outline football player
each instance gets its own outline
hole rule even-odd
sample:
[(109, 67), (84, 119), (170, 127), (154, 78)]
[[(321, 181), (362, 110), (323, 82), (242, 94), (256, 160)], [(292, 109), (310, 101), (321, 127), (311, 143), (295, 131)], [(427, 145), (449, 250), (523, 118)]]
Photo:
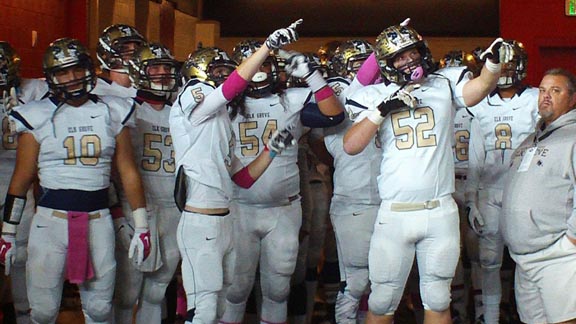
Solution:
[[(233, 282), (227, 295), (226, 312), (220, 320), (225, 323), (242, 323), (248, 297), (253, 286), (258, 266), (260, 271), (260, 283), (262, 290), (261, 322), (272, 323), (284, 323), (287, 319), (287, 303), (291, 276), (294, 271), (298, 254), (299, 232), (302, 222), (302, 208), (300, 200), (300, 183), (297, 162), (298, 148), (294, 147), (284, 151), (255, 185), (248, 189), (236, 186), (233, 197), (237, 216), (235, 232), (236, 263)], [(279, 93), (274, 93), (278, 69), (275, 55), (269, 55), (251, 81), (244, 95), (231, 104), (231, 117), (236, 140), (235, 154), (245, 165), (253, 161), (266, 146), (269, 135), (277, 129), (289, 129), (295, 140), (300, 139), (306, 127), (322, 127), (339, 123), (343, 116), (342, 107), (318, 70), (312, 68), (304, 54), (290, 52), (286, 58), (286, 71), (290, 76), (304, 79), (310, 88), (289, 88)], [(234, 49), (233, 59), (239, 63), (249, 58), (264, 46), (256, 40), (247, 40), (239, 43)]]
[(127, 257), (130, 239), (134, 234), (134, 223), (128, 203), (123, 198), (124, 212), (118, 215), (113, 215), (116, 230), (117, 252), (117, 272), (114, 302), (114, 315), (116, 323), (132, 323), (134, 305), (138, 304), (135, 323), (161, 323), (161, 304), (165, 291), (175, 272), (180, 258), (176, 240), (176, 230), (180, 217), (180, 213), (173, 199), (173, 191), (175, 184), (175, 166), (172, 145), (172, 139), (169, 132), (170, 94), (177, 90), (179, 77), (178, 64), (168, 49), (160, 44), (152, 43), (140, 47), (134, 54), (129, 64), (129, 75), (137, 91), (135, 101), (135, 118), (136, 128), (131, 132), (135, 158), (143, 181), (148, 209), (148, 222), (150, 226), (152, 239), (151, 254), (143, 266), (135, 266)]
[[(2, 96), (2, 101), (0, 101), (2, 126), (2, 144), (0, 148), (0, 196), (5, 198), (9, 184), (9, 180), (14, 170), (16, 159), (17, 135), (10, 126), (9, 115), (13, 108), (34, 100), (39, 100), (48, 95), (48, 86), (43, 80), (24, 78), (20, 77), (20, 57), (8, 42), (0, 41), (0, 92)], [(27, 195), (27, 201), (16, 240), (18, 248), (16, 252), (15, 262), (12, 266), (11, 277), (12, 296), (18, 324), (29, 323), (29, 305), (26, 290), (26, 282), (25, 278), (27, 253), (26, 249), (31, 219), (34, 213), (34, 201), (31, 189)], [(1, 201), (0, 212), (4, 210), (4, 205)], [(5, 269), (7, 273), (9, 269)]]
[(104, 29), (98, 40), (97, 51), (97, 58), (101, 65), (101, 73), (98, 77), (96, 87), (92, 93), (99, 95), (114, 95), (125, 98), (136, 96), (136, 88), (132, 86), (132, 81), (129, 76), (129, 62), (138, 48), (146, 44), (146, 40), (134, 27), (123, 24), (114, 24)]
[(14, 254), (17, 248), (15, 237), (26, 200), (26, 193), (35, 177), (39, 178), (40, 196), (31, 226), (28, 248), (27, 279), (32, 323), (54, 323), (58, 315), (64, 279), (79, 285), (85, 323), (107, 323), (110, 315), (116, 264), (114, 257), (114, 230), (108, 206), (108, 189), (112, 162), (116, 164), (135, 218), (136, 228), (130, 255), (141, 261), (145, 258), (150, 238), (146, 217), (145, 202), (141, 180), (132, 156), (129, 130), (125, 126), (132, 121), (133, 110), (128, 102), (116, 97), (100, 97), (90, 94), (96, 83), (96, 77), (92, 61), (86, 49), (77, 39), (62, 38), (50, 44), (43, 57), (43, 70), (52, 95), (48, 98), (15, 108), (10, 115), (19, 134), (16, 165), (5, 202), (4, 220), (0, 242), (0, 261), (8, 267), (14, 262)]
[[(330, 218), (335, 232), (340, 270), (340, 289), (336, 298), (335, 313), (336, 323), (350, 324), (356, 323), (359, 304), (368, 287), (368, 255), (369, 245), (380, 202), (376, 179), (380, 171), (376, 166), (380, 164), (382, 155), (379, 143), (372, 141), (362, 153), (354, 156), (345, 153), (343, 147), (343, 137), (352, 124), (352, 111), (348, 111), (348, 116), (342, 124), (324, 130), (324, 142), (334, 161), (334, 187), (330, 209)], [(331, 64), (332, 70), (336, 76), (327, 80), (344, 105), (345, 98), (364, 86), (374, 83), (379, 74), (379, 68), (371, 44), (364, 40), (356, 39), (343, 42), (336, 50)]]
[[(503, 39), (496, 39), (484, 54), (489, 58), (480, 76), (474, 79), (465, 68), (451, 68), (436, 72), (432, 56), (422, 37), (411, 27), (402, 24), (388, 27), (376, 38), (375, 51), (382, 75), (390, 83), (364, 87), (347, 99), (347, 109), (360, 109), (360, 115), (344, 137), (344, 151), (350, 154), (359, 154), (376, 136), (382, 146), (383, 157), (378, 178), (378, 185), (381, 203), (370, 245), (369, 262), (371, 290), (367, 323), (391, 323), (416, 254), (419, 268), (421, 298), (425, 309), (425, 323), (451, 323), (450, 308), (450, 286), (459, 256), (459, 222), (457, 206), (452, 197), (454, 189), (454, 167), (452, 156), (453, 129), (452, 125), (454, 108), (474, 105), (495, 88), (501, 67), (500, 48)], [(502, 60), (509, 58), (503, 54)]]
[(466, 204), (469, 212), (468, 216), (470, 227), (478, 234), (480, 264), (482, 275), (482, 292), (484, 323), (498, 323), (502, 293), (502, 287), (500, 275), (503, 257), (503, 240), (499, 228), (504, 180), (504, 175), (507, 171), (514, 151), (533, 130), (538, 119), (538, 90), (522, 84), (522, 80), (526, 77), (527, 55), (522, 43), (514, 40), (505, 40), (503, 46), (509, 47), (513, 55), (511, 61), (502, 66), (502, 70), (496, 89), (479, 104), (470, 109), (475, 116), (471, 124), (468, 171), (466, 190)]
[[(288, 27), (277, 30), (268, 37), (264, 45), (234, 70), (222, 84), (217, 85), (212, 81), (212, 70), (203, 70), (199, 76), (194, 75), (183, 87), (171, 109), (170, 126), (178, 173), (176, 199), (183, 212), (178, 227), (177, 240), (182, 259), (182, 274), (187, 297), (188, 309), (186, 323), (212, 323), (223, 314), (227, 289), (232, 280), (234, 263), (233, 244), (233, 220), (230, 214), (230, 199), (233, 194), (233, 182), (245, 188), (251, 187), (267, 168), (278, 153), (291, 144), (291, 136), (288, 130), (272, 131), (266, 147), (258, 148), (259, 156), (244, 168), (234, 153), (235, 139), (226, 105), (249, 86), (249, 82), (257, 73), (271, 50), (278, 49), (297, 40), (296, 28), (302, 21), (298, 20)], [(201, 60), (194, 53), (188, 60)]]

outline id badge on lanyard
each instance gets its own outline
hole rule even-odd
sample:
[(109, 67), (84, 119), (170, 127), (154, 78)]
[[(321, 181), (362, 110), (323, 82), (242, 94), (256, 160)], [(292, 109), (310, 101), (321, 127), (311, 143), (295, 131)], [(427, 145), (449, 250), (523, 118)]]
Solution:
[(535, 155), (537, 150), (537, 146), (533, 146), (526, 150), (526, 151), (523, 157), (517, 172), (525, 172), (528, 170), (531, 163)]

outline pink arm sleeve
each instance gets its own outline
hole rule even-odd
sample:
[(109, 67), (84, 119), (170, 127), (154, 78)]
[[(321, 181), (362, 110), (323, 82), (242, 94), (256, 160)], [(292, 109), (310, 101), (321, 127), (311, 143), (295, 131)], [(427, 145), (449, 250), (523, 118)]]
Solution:
[(230, 101), (235, 97), (244, 91), (249, 81), (244, 80), (238, 73), (237, 71), (233, 71), (227, 79), (222, 85), (222, 92), (226, 100)]
[(357, 76), (356, 76), (358, 80), (362, 85), (366, 85), (373, 84), (379, 75), (380, 71), (378, 64), (375, 57), (375, 53), (372, 53), (365, 61), (362, 65), (358, 71)]

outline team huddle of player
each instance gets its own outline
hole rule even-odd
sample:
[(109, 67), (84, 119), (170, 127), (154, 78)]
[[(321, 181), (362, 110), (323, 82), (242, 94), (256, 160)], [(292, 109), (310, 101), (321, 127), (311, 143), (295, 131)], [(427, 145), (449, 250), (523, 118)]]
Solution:
[[(66, 37), (52, 42), (43, 56), (44, 80), (19, 78), (19, 56), (7, 42), (0, 42), (0, 90), (2, 97), (1, 195), (5, 196), (0, 259), (10, 280), (18, 323), (56, 323), (65, 280), (78, 285), (86, 323), (161, 323), (164, 292), (180, 267), (186, 306), (182, 315), (187, 323), (242, 324), (250, 294), (256, 286), (260, 293), (258, 314), (260, 323), (309, 323), (316, 284), (301, 290), (303, 282), (314, 282), (320, 257), (325, 218), (330, 218), (336, 243), (339, 288), (333, 303), (333, 322), (345, 324), (366, 323), (392, 323), (416, 259), (424, 323), (499, 323), (501, 302), (509, 302), (510, 287), (502, 287), (500, 277), (505, 244), (517, 265), (515, 290), (520, 319), (526, 323), (568, 322), (576, 317), (575, 297), (565, 297), (560, 287), (575, 287), (569, 277), (551, 286), (550, 281), (559, 272), (548, 258), (574, 265), (576, 254), (576, 216), (571, 217), (572, 199), (550, 224), (545, 216), (537, 213), (528, 225), (513, 182), (538, 189), (522, 176), (547, 165), (545, 147), (555, 129), (572, 129), (571, 110), (576, 102), (574, 77), (562, 69), (547, 71), (539, 90), (521, 84), (526, 75), (527, 55), (520, 41), (497, 39), (484, 49), (450, 52), (437, 65), (424, 39), (406, 21), (383, 30), (373, 43), (356, 39), (322, 46), (317, 54), (286, 51), (281, 48), (298, 40), (299, 20), (270, 34), (264, 41), (248, 39), (237, 44), (230, 55), (218, 47), (198, 48), (181, 64), (164, 45), (148, 41), (133, 27), (120, 24), (109, 26), (101, 34), (97, 48), (98, 70), (84, 44)], [(559, 153), (547, 153), (562, 164), (565, 175), (554, 191), (573, 193), (574, 167)], [(476, 292), (473, 315), (468, 312), (460, 250), (471, 264), (472, 288)], [(303, 305), (288, 318), (288, 298), (298, 291)], [(521, 247), (516, 225), (526, 229), (533, 242)], [(316, 159), (325, 162), (331, 174), (318, 177)], [(363, 299), (368, 303), (367, 315), (359, 308)], [(556, 250), (541, 256), (550, 245)]]

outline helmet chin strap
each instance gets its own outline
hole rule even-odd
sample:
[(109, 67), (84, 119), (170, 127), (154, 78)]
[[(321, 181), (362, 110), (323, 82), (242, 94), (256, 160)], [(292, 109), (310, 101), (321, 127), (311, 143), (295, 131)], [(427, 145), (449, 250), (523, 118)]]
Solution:
[(411, 81), (417, 81), (424, 77), (425, 73), (423, 68), (421, 65), (416, 68), (416, 69), (412, 71), (411, 76), (410, 74)]

